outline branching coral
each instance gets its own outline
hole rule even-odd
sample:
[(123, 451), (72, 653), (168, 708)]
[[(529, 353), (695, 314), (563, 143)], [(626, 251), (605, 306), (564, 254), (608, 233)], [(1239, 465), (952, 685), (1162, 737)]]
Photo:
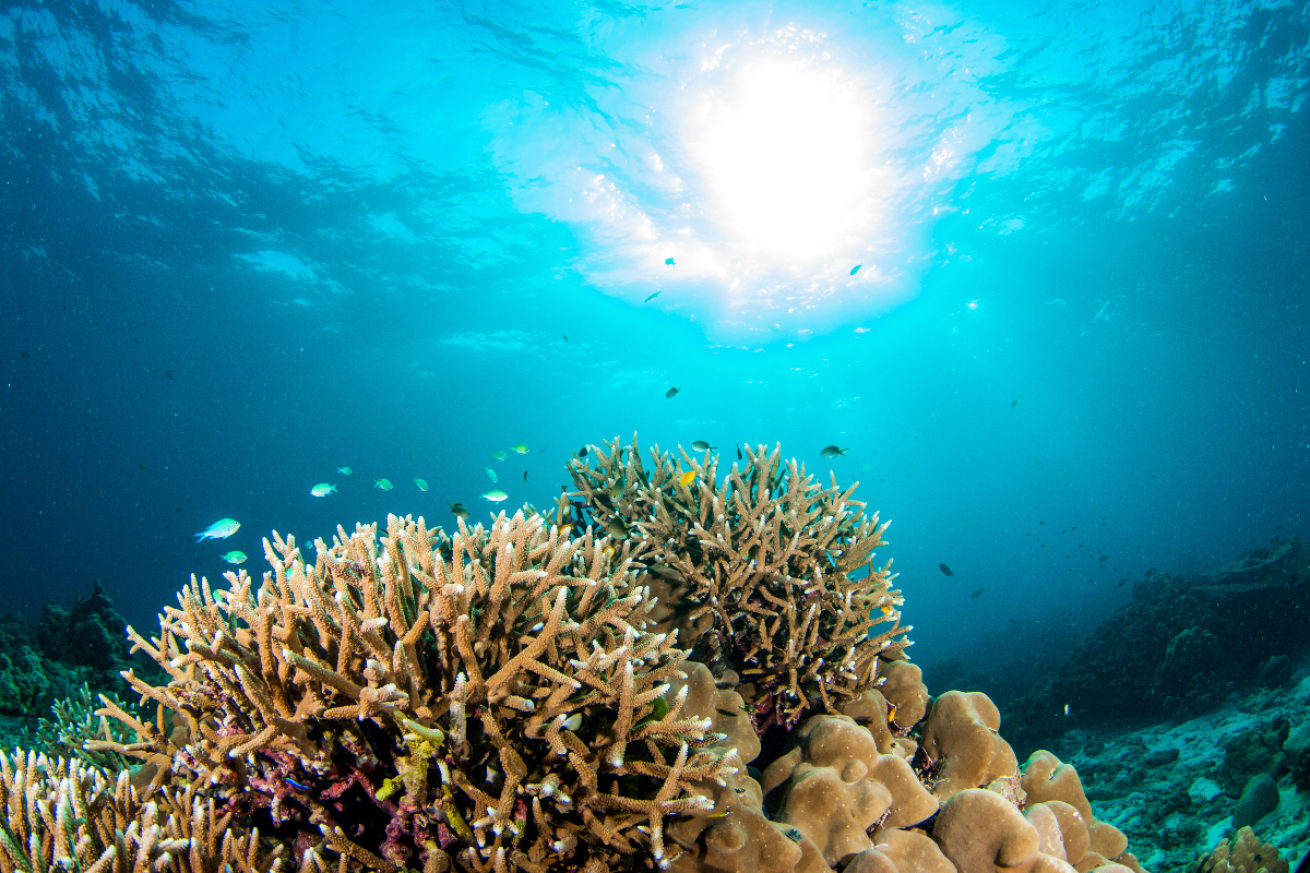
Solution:
[[(52, 718), (40, 719), (34, 736), (28, 738), (31, 747), (51, 757), (81, 758), (88, 763), (105, 770), (115, 772), (128, 769), (134, 762), (129, 758), (108, 749), (87, 749), (86, 742), (125, 744), (135, 742), (135, 735), (121, 722), (96, 714), (100, 703), (84, 683), (73, 696), (56, 702), (52, 706)], [(131, 708), (111, 692), (102, 697), (111, 704), (125, 711)]]
[[(699, 461), (680, 451), (678, 460), (654, 447), (647, 470), (635, 437), (630, 448), (616, 440), (593, 452), (596, 467), (574, 458), (570, 473), (598, 528), (617, 536), (630, 536), (647, 548), (640, 556), (649, 572), (680, 598), (682, 612), (667, 619), (696, 638), (683, 640), (698, 661), (733, 667), (757, 689), (758, 725), (795, 722), (810, 708), (833, 712), (875, 684), (880, 656), (894, 659), (908, 643), (899, 621), (900, 592), (891, 588), (890, 562), (878, 569), (870, 561), (887, 526), (852, 497), (855, 488), (822, 487), (794, 460), (781, 464), (780, 449), (748, 448), (744, 469), (735, 464), (720, 480), (717, 456), (707, 452)], [(886, 621), (891, 629), (873, 631)]]
[(51, 758), (31, 752), (10, 757), (0, 751), (0, 873), (220, 873), (275, 873), (280, 869), (284, 848), (261, 851), (259, 834), (232, 827), (229, 816), (216, 816), (212, 802), (205, 803), (195, 794), (195, 785), (182, 792), (164, 791), (145, 801), (132, 786), (126, 771), (113, 778), (79, 760)]
[(160, 635), (149, 641), (129, 630), (130, 639), (168, 671), (172, 681), (160, 688), (127, 675), (135, 690), (160, 707), (153, 725), (108, 702), (102, 711), (137, 732), (136, 744), (91, 744), (140, 758), (157, 769), (157, 784), (172, 776), (214, 784), (224, 812), (263, 813), (276, 826), (297, 826), (304, 841), (384, 872), (411, 865), (417, 855), (432, 872), (456, 863), (469, 870), (545, 870), (548, 857), (572, 867), (622, 868), (638, 855), (666, 863), (663, 818), (711, 803), (690, 788), (696, 780), (720, 780), (735, 771), (733, 750), (716, 746), (709, 720), (681, 715), (685, 693), (666, 703), (663, 697), (687, 655), (673, 635), (647, 630), (653, 601), (636, 579), (633, 545), (582, 535), (523, 512), (447, 536), (417, 520), (389, 517), (385, 537), (373, 525), (339, 530), (331, 546), (317, 540), (315, 562), (308, 564), (291, 536), (264, 541), (271, 569), (258, 586), (245, 572), (227, 574), (227, 591), (193, 579), (162, 617)]

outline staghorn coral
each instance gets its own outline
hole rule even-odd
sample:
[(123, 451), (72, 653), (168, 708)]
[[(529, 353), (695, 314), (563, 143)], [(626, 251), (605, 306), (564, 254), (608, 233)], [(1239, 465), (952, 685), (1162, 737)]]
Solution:
[[(595, 468), (575, 458), (570, 469), (577, 491), (598, 527), (618, 536), (631, 536), (645, 547), (640, 560), (674, 600), (662, 621), (681, 630), (695, 660), (736, 670), (753, 689), (743, 686), (744, 696), (757, 707), (757, 729), (780, 723), (792, 727), (810, 708), (832, 713), (877, 683), (880, 660), (900, 659), (910, 628), (899, 625), (900, 592), (891, 588), (890, 561), (880, 569), (871, 565), (872, 550), (884, 544), (876, 513), (866, 517), (864, 504), (851, 498), (855, 488), (822, 487), (793, 460), (781, 464), (780, 449), (747, 448), (745, 468), (734, 465), (720, 481), (717, 454), (694, 460), (680, 450), (678, 459), (653, 447), (646, 469), (635, 435), (631, 447), (622, 447), (618, 439), (594, 451)], [(892, 626), (876, 634), (873, 629), (887, 621)]]
[(126, 711), (134, 709), (111, 692), (106, 695), (93, 695), (91, 688), (84, 683), (73, 696), (55, 702), (52, 707), (52, 717), (40, 719), (33, 735), (25, 738), (26, 745), (51, 757), (79, 758), (101, 769), (113, 772), (130, 769), (134, 762), (130, 758), (108, 749), (88, 749), (85, 744), (89, 742), (131, 743), (136, 741), (134, 733), (120, 722), (97, 714), (100, 697), (117, 707)]
[(585, 535), (570, 539), (569, 529), (521, 512), (447, 535), (418, 521), (390, 516), (385, 537), (373, 525), (338, 531), (331, 547), (319, 539), (311, 565), (291, 537), (264, 541), (271, 568), (259, 586), (244, 572), (226, 574), (229, 589), (213, 591), (207, 580), (192, 581), (160, 618), (160, 635), (148, 641), (129, 628), (129, 639), (167, 670), (172, 680), (160, 688), (126, 673), (136, 692), (159, 707), (153, 725), (107, 700), (101, 713), (125, 723), (138, 737), (137, 743), (91, 742), (89, 748), (136, 756), (154, 769), (155, 785), (205, 783), (222, 810), (298, 832), (297, 840), (368, 868), (393, 872), (420, 859), (429, 873), (445, 869), (545, 871), (551, 862), (577, 870), (620, 869), (648, 857), (666, 865), (679, 851), (665, 851), (664, 817), (707, 807), (711, 801), (690, 786), (704, 780), (720, 782), (735, 772), (735, 751), (719, 746), (708, 719), (683, 716), (686, 688), (668, 702), (663, 697), (687, 656), (674, 635), (648, 631), (651, 597), (636, 581), (633, 545)]
[(231, 825), (229, 816), (215, 816), (213, 803), (200, 800), (193, 786), (182, 792), (163, 791), (146, 800), (131, 784), (126, 771), (113, 778), (79, 760), (49, 757), (28, 751), (11, 757), (0, 751), (0, 873), (227, 873), (278, 873), (285, 850), (280, 845), (263, 852), (259, 835)]

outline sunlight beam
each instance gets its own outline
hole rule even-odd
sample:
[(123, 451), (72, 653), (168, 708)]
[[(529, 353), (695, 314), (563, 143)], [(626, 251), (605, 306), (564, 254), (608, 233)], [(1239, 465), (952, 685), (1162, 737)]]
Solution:
[(736, 91), (706, 100), (697, 155), (711, 195), (716, 216), (736, 242), (755, 252), (800, 262), (812, 261), (849, 242), (869, 217), (869, 113), (855, 89), (835, 71), (819, 70), (794, 60), (755, 63), (743, 69)]

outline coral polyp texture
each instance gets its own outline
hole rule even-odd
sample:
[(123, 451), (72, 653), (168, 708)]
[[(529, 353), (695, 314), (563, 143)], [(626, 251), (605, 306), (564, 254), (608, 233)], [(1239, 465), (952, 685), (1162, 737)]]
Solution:
[(149, 639), (128, 628), (130, 644), (167, 671), (167, 682), (124, 675), (153, 715), (102, 696), (98, 717), (49, 730), (61, 750), (81, 736), (81, 759), (22, 753), (0, 759), (0, 873), (401, 873), (598, 873), (627, 870), (684, 873), (1143, 873), (1118, 830), (1094, 816), (1076, 773), (1048, 752), (1037, 752), (1022, 769), (1000, 733), (1001, 715), (984, 694), (951, 691), (933, 700), (911, 661), (888, 566), (872, 562), (886, 527), (845, 489), (819, 486), (799, 465), (759, 448), (719, 479), (717, 458), (651, 453), (650, 466), (615, 440), (590, 466), (574, 459), (576, 489), (548, 513), (525, 510), (448, 533), (407, 516), (314, 542), (312, 561), (291, 536), (266, 539), (263, 580), (229, 571), (224, 588), (191, 578)]
[(900, 657), (910, 628), (899, 626), (900, 592), (891, 588), (890, 563), (875, 568), (870, 560), (887, 526), (852, 497), (855, 488), (823, 487), (794, 460), (781, 462), (781, 449), (747, 448), (743, 467), (736, 463), (719, 479), (719, 456), (706, 452), (698, 461), (680, 450), (677, 458), (654, 447), (646, 464), (635, 436), (630, 447), (614, 441), (594, 451), (595, 468), (576, 458), (570, 463), (573, 480), (597, 526), (617, 535), (638, 538), (647, 548), (641, 558), (672, 600), (668, 620), (681, 631), (696, 660), (733, 666), (753, 689), (759, 724), (783, 723), (790, 727), (808, 710), (834, 712), (876, 684), (879, 660)]
[(664, 698), (686, 657), (673, 635), (648, 630), (649, 595), (635, 580), (629, 546), (586, 534), (573, 538), (543, 517), (521, 513), (446, 535), (409, 519), (389, 518), (385, 537), (370, 525), (316, 544), (316, 560), (308, 564), (291, 536), (264, 542), (270, 570), (258, 586), (245, 572), (227, 574), (226, 591), (192, 580), (162, 617), (158, 638), (130, 637), (172, 675), (164, 688), (129, 677), (134, 689), (163, 708), (158, 726), (137, 720), (111, 704), (106, 709), (136, 730), (139, 742), (113, 746), (116, 752), (135, 755), (154, 768), (154, 781), (205, 781), (224, 810), (296, 831), (313, 852), (330, 851), (383, 871), (407, 867), (542, 870), (550, 863), (581, 869), (615, 868), (633, 853), (664, 861), (663, 818), (710, 806), (690, 784), (732, 775), (736, 759), (706, 719), (682, 713), (686, 693)]

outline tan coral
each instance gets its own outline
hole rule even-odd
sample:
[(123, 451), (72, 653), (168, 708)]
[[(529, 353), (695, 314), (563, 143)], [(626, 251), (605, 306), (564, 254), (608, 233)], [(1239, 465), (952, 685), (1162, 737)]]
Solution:
[(1061, 763), (1056, 756), (1046, 750), (1039, 750), (1030, 756), (1023, 769), (1022, 785), (1031, 803), (1042, 803), (1048, 801), (1060, 801), (1072, 807), (1081, 815), (1089, 837), (1087, 854), (1074, 865), (1083, 873), (1109, 861), (1114, 861), (1126, 852), (1127, 839), (1118, 829), (1095, 818), (1076, 772), (1073, 766)]
[(892, 705), (893, 709), (889, 716), (889, 721), (898, 732), (910, 731), (925, 716), (930, 699), (928, 690), (922, 679), (922, 669), (909, 661), (893, 659), (881, 667), (879, 689), (886, 700)]
[(126, 770), (112, 778), (78, 760), (52, 758), (18, 750), (12, 757), (0, 750), (0, 869), (4, 873), (149, 873), (220, 873), (275, 873), (290, 854), (280, 845), (267, 852), (261, 847), (258, 833), (234, 825), (229, 815), (216, 815), (212, 801), (202, 801), (192, 785), (182, 792), (164, 791), (147, 796), (132, 786)]
[[(681, 850), (668, 869), (673, 873), (694, 873), (718, 871), (733, 873), (826, 873), (827, 867), (821, 860), (816, 868), (795, 835), (788, 836), (786, 826), (770, 821), (763, 812), (761, 786), (742, 769), (718, 781), (705, 779), (692, 785), (696, 792), (711, 799), (711, 805), (681, 816), (667, 827), (667, 839)], [(723, 745), (734, 750), (743, 765), (758, 756), (760, 745), (730, 674), (717, 680), (704, 665), (689, 661), (683, 666), (688, 678), (671, 680), (669, 694), (678, 695), (685, 686), (688, 690), (683, 712), (689, 717), (712, 719), (714, 732), (724, 735)]]
[(955, 868), (932, 839), (918, 830), (881, 830), (876, 835), (873, 847), (860, 853), (843, 869), (843, 873), (958, 873)]
[(1057, 856), (1043, 852), (1042, 848), (1054, 848), (1053, 840), (1058, 843), (1058, 825), (1051, 814), (1037, 816), (1040, 828), (1028, 820), (1013, 804), (997, 793), (984, 789), (965, 789), (955, 793), (943, 806), (934, 826), (933, 835), (945, 855), (961, 873), (1072, 873), (1073, 867)]
[(1288, 861), (1281, 858), (1278, 850), (1274, 845), (1262, 842), (1255, 834), (1250, 826), (1241, 828), (1230, 840), (1220, 842), (1212, 852), (1200, 856), (1188, 867), (1188, 873), (1272, 873), (1288, 873), (1290, 866)]
[[(663, 820), (708, 804), (690, 785), (730, 774), (735, 768), (708, 720), (684, 715), (685, 694), (662, 700), (686, 655), (673, 636), (648, 630), (651, 600), (633, 570), (632, 546), (586, 535), (571, 539), (565, 527), (522, 512), (446, 535), (411, 519), (389, 518), (386, 537), (369, 525), (316, 544), (317, 560), (308, 564), (291, 537), (264, 542), (271, 570), (258, 587), (245, 572), (227, 574), (229, 589), (215, 592), (204, 579), (187, 586), (162, 618), (159, 637), (131, 637), (172, 676), (164, 688), (127, 676), (139, 694), (161, 706), (155, 725), (138, 720), (107, 701), (103, 713), (128, 723), (141, 741), (111, 746), (159, 768), (159, 777), (207, 781), (234, 810), (268, 807), (275, 821), (319, 830), (330, 848), (368, 868), (408, 867), (417, 853), (427, 866), (441, 866), (452, 855), (472, 871), (515, 864), (534, 871), (551, 859), (613, 866), (637, 851), (667, 864)], [(386, 832), (347, 839), (337, 827), (335, 798), (344, 789), (394, 819)], [(400, 771), (384, 782), (365, 776), (390, 759)]]
[(870, 733), (847, 716), (822, 715), (806, 719), (793, 734), (794, 748), (767, 768), (760, 779), (766, 795), (776, 788), (780, 793), (775, 820), (795, 827), (817, 846), (828, 865), (837, 866), (873, 846), (867, 832), (875, 826), (893, 829), (914, 825), (930, 817), (937, 810), (937, 801), (925, 790), (907, 762), (896, 754), (880, 754)]
[[(747, 461), (720, 478), (718, 455), (672, 457), (653, 448), (648, 470), (635, 439), (629, 448), (616, 440), (592, 452), (596, 467), (574, 458), (570, 469), (578, 491), (599, 528), (628, 532), (646, 548), (641, 561), (685, 602), (668, 620), (685, 632), (698, 632), (683, 643), (693, 648), (693, 659), (736, 669), (759, 712), (757, 724), (793, 724), (809, 709), (831, 712), (874, 685), (882, 658), (893, 657), (909, 644), (899, 623), (900, 592), (891, 588), (890, 564), (878, 568), (869, 563), (886, 527), (853, 496), (854, 488), (822, 487), (795, 460), (782, 464), (779, 450), (746, 447)], [(852, 577), (867, 567), (867, 576)]]
[(1016, 757), (1011, 747), (999, 735), (1000, 713), (987, 696), (979, 692), (948, 691), (934, 701), (922, 733), (920, 749), (930, 763), (935, 785), (933, 792), (942, 802), (948, 800), (960, 791), (981, 787), (997, 779), (1014, 775), (1018, 772)]

